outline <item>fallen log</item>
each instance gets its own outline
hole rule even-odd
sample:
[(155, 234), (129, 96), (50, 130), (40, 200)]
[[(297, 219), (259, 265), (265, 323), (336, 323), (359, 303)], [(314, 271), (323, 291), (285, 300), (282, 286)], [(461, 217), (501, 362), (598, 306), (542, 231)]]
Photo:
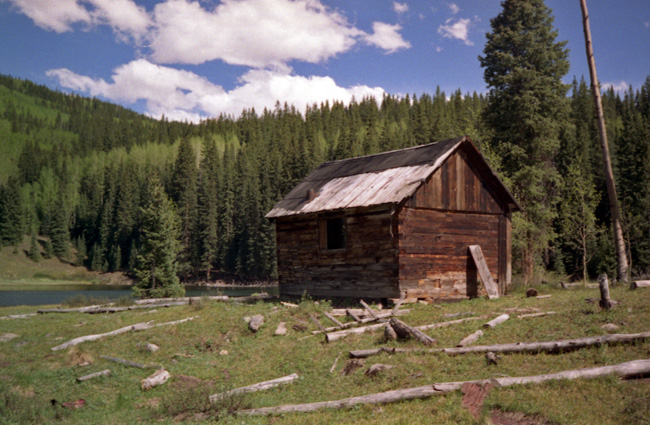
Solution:
[(77, 382), (81, 382), (101, 376), (108, 376), (112, 373), (110, 369), (105, 369), (105, 370), (93, 373), (76, 378)]
[(376, 312), (366, 303), (362, 300), (360, 300), (360, 303), (368, 312), (375, 320), (379, 320), (379, 318)]
[(334, 373), (335, 370), (339, 359), (341, 355), (341, 353), (339, 353), (336, 358), (333, 364), (329, 370), (330, 375), (331, 374)]
[[(371, 316), (365, 309), (359, 308), (333, 308), (329, 313), (336, 317), (350, 316), (349, 311), (360, 318), (362, 318), (365, 316)], [(395, 316), (405, 315), (410, 313), (410, 309), (404, 309), (398, 310), (394, 313), (393, 313), (394, 309), (383, 309), (379, 310), (374, 310), (377, 315), (381, 315), (391, 313)]]
[(404, 301), (405, 299), (404, 294), (398, 301), (395, 305), (391, 312), (392, 315), (396, 315), (401, 305)]
[(72, 347), (84, 342), (97, 340), (105, 337), (133, 331), (139, 331), (162, 326), (177, 324), (192, 320), (197, 316), (188, 318), (159, 324), (153, 324), (153, 321), (145, 322), (127, 326), (113, 331), (101, 334), (88, 335), (75, 338), (61, 345), (51, 348), (52, 351), (56, 351)]
[(502, 323), (506, 321), (510, 318), (509, 314), (503, 314), (488, 322), (483, 325), (484, 328), (493, 328)]
[(552, 296), (551, 294), (547, 294), (545, 295), (539, 295), (534, 298), (539, 299), (541, 299), (553, 297)]
[(141, 381), (141, 387), (143, 391), (145, 391), (164, 384), (171, 376), (167, 370), (163, 369), (157, 369), (153, 374), (146, 378)]
[[(331, 332), (326, 335), (327, 342), (332, 342), (345, 337), (351, 334), (361, 334), (370, 331), (379, 329), (383, 327), (385, 323), (378, 324), (346, 330)], [(421, 331), (426, 330), (440, 328), (473, 320), (479, 320), (487, 318), (489, 316), (482, 316), (478, 317), (474, 317), (461, 319), (414, 327), (416, 329)], [(335, 330), (335, 328), (330, 328), (331, 330)]]
[(635, 290), (639, 288), (646, 287), (650, 287), (650, 280), (640, 280), (636, 281), (633, 281), (630, 286), (631, 291), (632, 290)]
[(298, 379), (300, 377), (295, 373), (290, 375), (272, 380), (262, 382), (248, 386), (238, 388), (228, 391), (211, 395), (209, 397), (210, 402), (215, 402), (233, 395), (267, 390), (280, 385), (291, 383)]
[(539, 317), (556, 314), (558, 313), (554, 311), (550, 311), (548, 312), (542, 312), (527, 314), (522, 314), (517, 316), (518, 319), (529, 318), (535, 317)]
[(463, 339), (458, 343), (456, 347), (463, 347), (472, 343), (476, 341), (481, 337), (483, 336), (483, 331), (481, 330), (477, 330), (477, 331), (469, 335)]
[(334, 323), (338, 328), (342, 329), (344, 328), (342, 323), (329, 313), (325, 311), (324, 310), (323, 314)]
[[(343, 329), (351, 328), (358, 325), (368, 323), (375, 322), (377, 319), (370, 317), (363, 319), (359, 319), (359, 321), (344, 323), (342, 325)], [(383, 319), (387, 319), (393, 316), (391, 314), (389, 311), (389, 313), (385, 313), (378, 315), (380, 321), (384, 322)], [(324, 329), (325, 333), (336, 331), (342, 329), (338, 327), (329, 327)], [(312, 331), (312, 334), (316, 335), (324, 332), (320, 329)]]
[(347, 309), (346, 311), (346, 315), (347, 314), (355, 320), (355, 322), (362, 323), (361, 320), (361, 318), (351, 309)]
[(598, 336), (573, 339), (542, 342), (496, 344), (479, 346), (448, 348), (423, 349), (419, 348), (389, 348), (383, 347), (374, 349), (350, 351), (348, 355), (352, 358), (365, 358), (385, 352), (390, 354), (410, 352), (433, 353), (442, 353), (450, 355), (458, 355), (472, 353), (482, 353), (486, 352), (505, 353), (537, 353), (541, 352), (552, 353), (558, 353), (580, 349), (593, 346), (623, 344), (627, 344), (641, 340), (650, 339), (650, 331), (632, 334), (610, 334)]
[(100, 355), (101, 358), (112, 362), (117, 363), (136, 368), (143, 369), (156, 367), (157, 368), (159, 366), (153, 365), (147, 365), (135, 362), (130, 361), (123, 359), (104, 355)]
[(554, 380), (560, 380), (565, 379), (570, 380), (583, 378), (587, 379), (616, 374), (623, 378), (628, 378), (646, 375), (650, 373), (650, 359), (644, 359), (607, 366), (564, 371), (541, 375), (518, 377), (507, 377), (456, 382), (436, 383), (419, 387), (388, 391), (379, 393), (336, 400), (303, 404), (289, 405), (242, 410), (235, 413), (242, 415), (260, 415), (279, 414), (299, 412), (310, 412), (322, 409), (340, 409), (360, 404), (383, 404), (406, 400), (427, 398), (460, 390), (464, 384), (469, 383), (480, 385), (491, 384), (501, 387), (522, 384), (536, 384)]
[(326, 329), (320, 322), (313, 314), (309, 313), (309, 316), (312, 321), (316, 324), (322, 333), (326, 333), (327, 331)]
[(36, 313), (29, 313), (25, 314), (21, 314), (2, 316), (1, 315), (0, 320), (13, 319), (23, 319), (36, 316), (38, 314)]
[(423, 344), (426, 345), (432, 345), (436, 343), (436, 340), (423, 333), (423, 332), (408, 325), (396, 318), (391, 318), (389, 322), (391, 327), (394, 329), (398, 337), (403, 338), (413, 337)]

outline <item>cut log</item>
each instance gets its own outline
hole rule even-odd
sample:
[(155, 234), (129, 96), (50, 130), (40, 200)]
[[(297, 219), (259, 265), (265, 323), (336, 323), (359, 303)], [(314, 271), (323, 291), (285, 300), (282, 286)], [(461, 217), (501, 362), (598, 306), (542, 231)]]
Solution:
[(266, 381), (244, 387), (237, 388), (229, 391), (208, 396), (210, 401), (211, 402), (215, 402), (231, 396), (233, 395), (267, 390), (281, 385), (291, 383), (298, 379), (300, 377), (295, 373), (290, 375), (268, 381)]
[(389, 322), (391, 326), (395, 331), (398, 337), (403, 338), (413, 337), (423, 344), (426, 345), (432, 345), (436, 343), (436, 340), (423, 333), (423, 332), (408, 325), (396, 318), (391, 318)]
[(361, 318), (351, 309), (347, 309), (346, 311), (349, 316), (353, 318), (356, 322), (361, 323)]
[(481, 330), (477, 330), (477, 331), (469, 335), (460, 341), (456, 346), (459, 347), (463, 347), (472, 343), (476, 341), (481, 337), (483, 336), (483, 331)]
[(379, 320), (379, 318), (377, 314), (368, 304), (363, 301), (365, 300), (360, 300), (360, 303), (368, 312), (375, 320)]
[(599, 283), (601, 298), (599, 302), (600, 307), (606, 310), (611, 309), (612, 305), (610, 298), (609, 291), (608, 278), (606, 274), (601, 274), (598, 279)]
[[(384, 323), (346, 330), (327, 333), (327, 342), (332, 342), (352, 334), (361, 334), (370, 331), (381, 329), (384, 325)], [(421, 331), (439, 328), (461, 323), (472, 320), (479, 320), (487, 318), (487, 316), (467, 318), (444, 322), (414, 327)]]
[(342, 329), (344, 328), (343, 324), (330, 314), (328, 312), (324, 311), (323, 314), (335, 324), (338, 328)]
[(385, 324), (384, 335), (384, 339), (387, 341), (393, 341), (397, 339), (397, 335), (395, 331), (390, 324), (391, 323), (387, 323)]
[(457, 355), (473, 353), (485, 353), (491, 351), (497, 353), (529, 353), (531, 354), (543, 352), (548, 353), (560, 353), (595, 346), (606, 345), (627, 344), (647, 339), (650, 339), (650, 331), (646, 332), (631, 334), (613, 334), (565, 340), (523, 343), (524, 342), (465, 347), (424, 349), (416, 348), (387, 348), (385, 347), (374, 349), (350, 351), (348, 355), (352, 358), (365, 358), (385, 352), (390, 354), (410, 352), (431, 353), (442, 353), (450, 355)]
[(302, 412), (311, 412), (326, 408), (333, 409), (340, 409), (362, 404), (383, 404), (407, 400), (428, 398), (432, 396), (444, 394), (460, 390), (464, 384), (469, 383), (480, 385), (493, 384), (500, 387), (522, 384), (536, 384), (554, 380), (571, 379), (585, 379), (611, 375), (617, 375), (623, 378), (642, 376), (650, 373), (650, 360), (637, 360), (615, 365), (564, 371), (541, 375), (521, 377), (508, 377), (456, 382), (436, 383), (424, 386), (391, 391), (354, 397), (333, 401), (328, 401), (294, 405), (285, 405), (237, 411), (239, 415), (263, 415)]
[(286, 335), (287, 331), (286, 326), (286, 322), (280, 322), (278, 325), (278, 326), (275, 331), (275, 335), (281, 336)]
[(110, 369), (105, 369), (105, 370), (93, 373), (76, 378), (77, 382), (82, 382), (88, 380), (101, 376), (108, 376), (112, 373)]
[(632, 290), (635, 290), (639, 288), (650, 287), (650, 280), (639, 280), (637, 281), (633, 281), (630, 286), (631, 291)]
[(498, 289), (496, 284), (493, 280), (490, 272), (481, 249), (480, 245), (472, 245), (468, 247), (478, 271), (480, 279), (484, 286), (486, 290), (489, 299), (494, 299), (499, 298), (499, 294)]
[(123, 359), (104, 355), (100, 355), (101, 358), (112, 362), (122, 364), (128, 366), (143, 369), (155, 367), (159, 367), (158, 366), (152, 365), (147, 365), (135, 362), (130, 361)]
[(113, 331), (101, 334), (89, 335), (76, 338), (58, 346), (51, 348), (52, 351), (56, 351), (72, 347), (84, 342), (97, 340), (105, 337), (133, 331), (139, 331), (162, 326), (173, 325), (192, 320), (198, 316), (188, 318), (154, 325), (153, 321), (145, 322), (127, 326)]
[(553, 296), (550, 294), (546, 294), (544, 295), (539, 295), (534, 298), (538, 299), (550, 298)]
[(488, 322), (483, 325), (484, 328), (493, 328), (502, 323), (506, 321), (510, 318), (509, 314), (503, 314)]
[(164, 384), (171, 376), (167, 370), (163, 369), (157, 369), (153, 374), (146, 378), (141, 381), (141, 387), (143, 391), (145, 391)]
[(517, 318), (521, 319), (526, 318), (539, 317), (556, 314), (558, 313), (554, 311), (550, 311), (548, 312), (542, 312), (527, 314), (522, 314), (517, 316)]
[(327, 331), (326, 329), (320, 322), (313, 314), (309, 313), (309, 316), (312, 321), (318, 326), (321, 332), (326, 333)]
[(256, 315), (252, 316), (250, 321), (248, 324), (249, 329), (253, 332), (257, 332), (264, 323), (264, 318), (263, 316), (258, 314), (259, 315)]
[(297, 304), (281, 301), (280, 304), (284, 306), (292, 308), (296, 308), (300, 306)]

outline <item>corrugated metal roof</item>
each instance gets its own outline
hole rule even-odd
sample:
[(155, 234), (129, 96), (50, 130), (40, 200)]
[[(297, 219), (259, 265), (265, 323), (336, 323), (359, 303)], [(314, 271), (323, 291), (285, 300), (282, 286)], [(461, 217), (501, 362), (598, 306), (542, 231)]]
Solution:
[[(465, 136), (425, 145), (373, 155), (324, 163), (311, 173), (266, 215), (267, 219), (293, 215), (330, 211), (347, 208), (366, 207), (385, 204), (398, 203), (414, 194), (422, 182), (436, 170), (462, 142), (469, 140)], [(307, 194), (310, 189), (317, 194), (310, 202)]]

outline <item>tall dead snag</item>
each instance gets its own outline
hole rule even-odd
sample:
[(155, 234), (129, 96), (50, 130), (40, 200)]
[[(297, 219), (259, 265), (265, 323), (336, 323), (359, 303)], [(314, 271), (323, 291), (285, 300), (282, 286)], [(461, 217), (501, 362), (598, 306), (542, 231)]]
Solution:
[(428, 398), (432, 396), (444, 394), (459, 390), (467, 383), (482, 385), (493, 384), (501, 387), (521, 384), (542, 383), (547, 381), (567, 379), (593, 378), (615, 374), (623, 378), (642, 376), (650, 373), (650, 360), (638, 360), (614, 365), (591, 368), (563, 371), (549, 374), (523, 377), (508, 377), (457, 382), (437, 383), (419, 387), (396, 390), (332, 401), (328, 401), (294, 405), (286, 405), (237, 411), (239, 415), (262, 415), (317, 411), (321, 409), (341, 409), (360, 404), (383, 404), (407, 400)]
[(610, 157), (604, 116), (601, 97), (594, 56), (586, 0), (580, 0), (582, 12), (587, 57), (591, 80), (591, 87), (593, 92), (598, 121), (598, 125), (603, 162), (613, 227), (618, 263), (618, 279), (625, 282), (628, 282), (628, 263), (625, 244), (621, 222), (621, 214), (616, 191)]

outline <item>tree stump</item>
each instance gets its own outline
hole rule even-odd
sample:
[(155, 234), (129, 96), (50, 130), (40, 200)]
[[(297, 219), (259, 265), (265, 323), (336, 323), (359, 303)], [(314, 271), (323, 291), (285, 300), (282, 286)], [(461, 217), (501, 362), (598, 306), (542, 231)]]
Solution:
[(526, 292), (526, 297), (528, 298), (532, 297), (536, 297), (538, 295), (538, 291), (537, 290), (533, 288), (528, 288)]
[(608, 279), (607, 274), (601, 274), (598, 279), (601, 297), (599, 304), (602, 309), (607, 310), (611, 309), (612, 303), (610, 299), (609, 290)]

